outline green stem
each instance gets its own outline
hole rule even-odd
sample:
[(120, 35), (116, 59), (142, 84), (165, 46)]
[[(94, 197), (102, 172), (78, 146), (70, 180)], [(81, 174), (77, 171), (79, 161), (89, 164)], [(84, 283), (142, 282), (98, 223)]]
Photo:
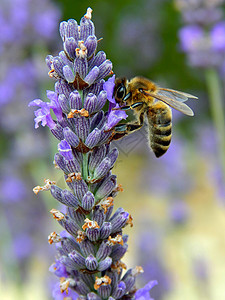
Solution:
[(208, 88), (210, 104), (211, 111), (215, 129), (217, 133), (218, 143), (217, 147), (218, 155), (223, 173), (224, 182), (225, 180), (225, 119), (224, 114), (223, 95), (222, 91), (221, 84), (218, 73), (216, 69), (207, 69), (205, 73), (206, 79), (206, 81)]
[(88, 153), (84, 153), (83, 155), (82, 170), (82, 177), (85, 181), (88, 177)]

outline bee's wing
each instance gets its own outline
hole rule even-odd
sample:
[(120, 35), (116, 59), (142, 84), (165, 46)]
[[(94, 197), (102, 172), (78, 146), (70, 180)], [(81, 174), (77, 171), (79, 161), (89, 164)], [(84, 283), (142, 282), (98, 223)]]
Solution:
[(156, 94), (148, 91), (143, 91), (144, 94), (149, 95), (149, 96), (161, 101), (167, 104), (173, 108), (189, 116), (193, 116), (194, 114), (194, 113), (190, 107), (183, 103), (183, 102), (187, 100), (180, 101), (176, 99), (172, 98), (170, 93), (170, 97), (169, 97), (164, 94), (162, 96), (162, 93), (158, 92)]
[(199, 98), (195, 96), (187, 93), (171, 89), (163, 88), (158, 87), (158, 93), (156, 94), (163, 96), (167, 96), (165, 97), (171, 98), (180, 102), (184, 102), (188, 100), (190, 98), (197, 99)]

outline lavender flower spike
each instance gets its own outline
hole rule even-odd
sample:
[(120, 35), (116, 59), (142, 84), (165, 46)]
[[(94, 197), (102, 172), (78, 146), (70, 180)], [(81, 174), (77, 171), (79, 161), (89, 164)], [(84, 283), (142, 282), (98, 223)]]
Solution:
[[(140, 267), (130, 269), (122, 275), (124, 266), (121, 260), (127, 250), (127, 237), (123, 233), (123, 228), (132, 222), (131, 216), (121, 208), (112, 215), (114, 198), (121, 189), (117, 183), (116, 176), (110, 173), (118, 156), (118, 149), (110, 149), (110, 143), (113, 139), (113, 128), (121, 119), (126, 118), (125, 112), (111, 109), (117, 106), (113, 97), (113, 93), (115, 77), (111, 77), (106, 83), (102, 78), (112, 73), (112, 63), (106, 59), (106, 54), (102, 51), (96, 53), (97, 43), (94, 24), (91, 20), (91, 14), (92, 10), (88, 7), (87, 12), (81, 20), (79, 27), (76, 21), (71, 19), (60, 24), (60, 33), (63, 43), (63, 50), (55, 57), (49, 55), (46, 60), (49, 70), (49, 76), (56, 79), (55, 91), (48, 91), (48, 97), (52, 103), (46, 103), (40, 100), (34, 100), (29, 106), (38, 106), (42, 108), (36, 112), (36, 128), (39, 121), (49, 126), (54, 136), (59, 140), (58, 151), (55, 155), (55, 163), (64, 175), (68, 188), (64, 189), (57, 186), (55, 182), (49, 180), (47, 188), (37, 187), (34, 191), (50, 190), (52, 195), (56, 200), (65, 205), (67, 210), (66, 215), (55, 209), (50, 210), (53, 216), (68, 234), (60, 235), (54, 232), (49, 235), (49, 244), (56, 243), (58, 253), (56, 263), (51, 269), (60, 278), (60, 282), (53, 290), (53, 299), (59, 299), (60, 295), (74, 299), (125, 299), (148, 299), (143, 298), (154, 284), (149, 283), (147, 287), (138, 291), (135, 285), (136, 275), (144, 270)], [(102, 109), (108, 99), (110, 103), (108, 112), (104, 112)], [(50, 108), (54, 111), (55, 118), (50, 118)]]

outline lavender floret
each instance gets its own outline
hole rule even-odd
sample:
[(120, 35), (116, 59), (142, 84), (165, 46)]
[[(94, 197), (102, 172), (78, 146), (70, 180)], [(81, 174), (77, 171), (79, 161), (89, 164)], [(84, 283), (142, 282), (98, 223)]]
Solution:
[[(53, 197), (61, 203), (67, 206), (66, 213), (62, 213), (55, 209), (51, 210), (52, 215), (67, 232), (67, 235), (58, 235), (54, 232), (49, 235), (49, 244), (55, 243), (60, 244), (57, 248), (58, 255), (55, 274), (62, 277), (60, 283), (60, 290), (63, 296), (71, 291), (78, 293), (80, 299), (122, 299), (122, 296), (134, 300), (135, 287), (135, 276), (143, 271), (140, 267), (135, 269), (140, 271), (133, 272), (129, 269), (122, 278), (122, 270), (124, 266), (121, 260), (127, 250), (127, 236), (123, 234), (123, 228), (132, 222), (130, 215), (121, 208), (112, 215), (114, 198), (121, 189), (111, 171), (118, 156), (118, 149), (110, 149), (110, 143), (113, 139), (113, 128), (121, 119), (126, 118), (126, 112), (112, 109), (117, 106), (112, 96), (115, 77), (113, 76), (105, 83), (103, 78), (112, 73), (112, 63), (106, 59), (106, 55), (102, 50), (96, 54), (97, 42), (94, 25), (91, 19), (91, 11), (90, 7), (78, 26), (76, 21), (71, 19), (60, 24), (60, 33), (63, 43), (63, 49), (56, 58), (50, 55), (46, 57), (46, 63), (50, 70), (49, 76), (56, 79), (55, 91), (48, 91), (47, 95), (51, 102), (45, 103), (39, 99), (31, 102), (30, 106), (41, 106), (35, 113), (36, 128), (41, 121), (43, 126), (48, 125), (54, 136), (59, 140), (58, 151), (55, 155), (54, 164), (63, 171), (68, 188), (64, 189), (57, 186), (55, 182), (47, 181), (45, 187), (36, 187), (37, 194), (40, 190), (50, 190)], [(105, 112), (101, 110), (109, 99), (109, 110)], [(51, 118), (50, 109), (54, 112), (56, 118)], [(56, 298), (59, 294), (57, 286)]]

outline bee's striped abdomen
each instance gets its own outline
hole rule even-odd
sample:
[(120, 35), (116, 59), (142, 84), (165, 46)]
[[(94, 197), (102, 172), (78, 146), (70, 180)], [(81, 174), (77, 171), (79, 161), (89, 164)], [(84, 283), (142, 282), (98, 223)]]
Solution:
[(172, 115), (171, 110), (169, 106), (161, 102), (158, 102), (150, 107), (147, 113), (147, 115), (149, 124), (150, 140), (150, 145), (152, 149), (156, 156), (157, 157), (159, 157), (163, 155), (168, 149), (171, 141), (172, 133)]

